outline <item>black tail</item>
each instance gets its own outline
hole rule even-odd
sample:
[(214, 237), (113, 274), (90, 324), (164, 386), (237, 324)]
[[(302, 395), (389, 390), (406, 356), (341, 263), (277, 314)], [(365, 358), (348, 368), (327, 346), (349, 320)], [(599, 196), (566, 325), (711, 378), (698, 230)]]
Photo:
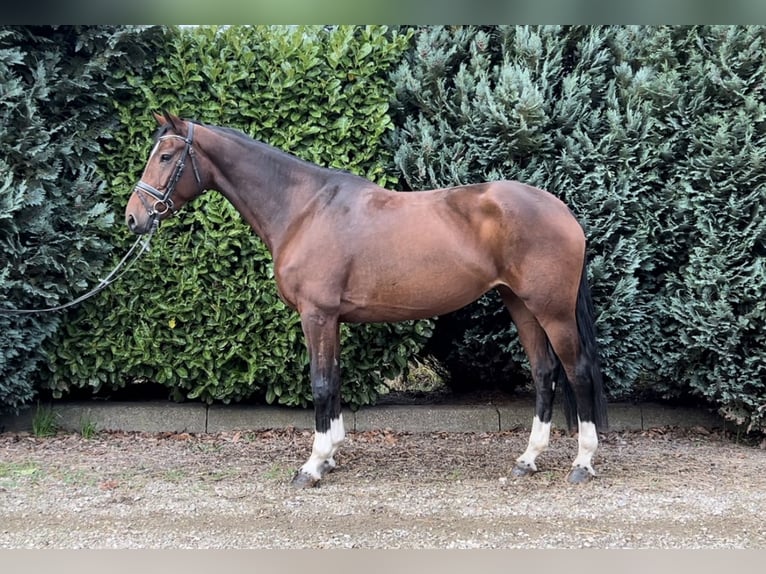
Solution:
[[(592, 401), (593, 421), (599, 431), (605, 431), (608, 427), (607, 406), (601, 371), (595, 327), (595, 315), (587, 275), (587, 262), (584, 262), (581, 277), (576, 306), (576, 317), (580, 342), (580, 356), (577, 368), (578, 376), (588, 379), (592, 386)], [(558, 369), (557, 384), (564, 387), (564, 406), (567, 423), (570, 429), (576, 428), (577, 420), (577, 407), (574, 393), (563, 369)]]

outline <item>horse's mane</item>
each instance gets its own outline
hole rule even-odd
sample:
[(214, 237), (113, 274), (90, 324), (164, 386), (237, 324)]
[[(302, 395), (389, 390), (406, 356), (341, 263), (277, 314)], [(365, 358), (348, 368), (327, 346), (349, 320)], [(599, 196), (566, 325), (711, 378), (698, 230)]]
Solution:
[[(335, 174), (368, 180), (349, 171), (332, 167), (325, 167), (303, 159), (295, 155), (265, 143), (250, 136), (241, 130), (233, 128), (206, 124), (196, 120), (186, 119), (184, 120), (222, 134), (235, 138), (246, 145), (268, 153), (276, 155), (303, 165), (308, 168), (327, 171)], [(158, 128), (153, 136), (153, 140), (155, 141), (173, 131), (173, 127), (170, 123), (166, 123)]]

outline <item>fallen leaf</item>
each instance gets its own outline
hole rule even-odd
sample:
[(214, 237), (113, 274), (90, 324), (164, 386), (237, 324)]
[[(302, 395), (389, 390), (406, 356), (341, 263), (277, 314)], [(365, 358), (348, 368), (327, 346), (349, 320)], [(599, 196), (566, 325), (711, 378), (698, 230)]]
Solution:
[(104, 481), (99, 484), (99, 488), (102, 490), (107, 491), (116, 489), (119, 485), (119, 483), (115, 480), (106, 480), (108, 481)]

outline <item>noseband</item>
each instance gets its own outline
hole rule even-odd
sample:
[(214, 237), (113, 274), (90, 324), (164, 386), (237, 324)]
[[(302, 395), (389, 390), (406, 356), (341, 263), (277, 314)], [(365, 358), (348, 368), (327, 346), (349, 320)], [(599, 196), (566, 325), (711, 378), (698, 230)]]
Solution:
[(150, 205), (146, 202), (142, 193), (138, 193), (139, 198), (146, 209), (150, 217), (160, 216), (169, 211), (174, 215), (176, 211), (171, 197), (183, 172), (187, 156), (190, 158), (196, 181), (201, 192), (201, 180), (195, 158), (195, 152), (192, 146), (194, 126), (191, 122), (187, 122), (188, 128), (187, 138), (174, 134), (159, 137), (159, 141), (171, 138), (182, 139), (185, 143), (185, 147), (179, 159), (164, 188), (164, 192), (141, 180), (135, 186), (133, 193), (142, 192), (149, 195), (155, 199), (154, 203)]

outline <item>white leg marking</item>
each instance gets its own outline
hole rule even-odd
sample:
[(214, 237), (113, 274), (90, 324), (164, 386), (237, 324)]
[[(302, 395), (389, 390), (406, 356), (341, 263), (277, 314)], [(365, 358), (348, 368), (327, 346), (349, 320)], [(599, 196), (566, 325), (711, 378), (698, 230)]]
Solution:
[(532, 430), (531, 430), (527, 449), (517, 460), (517, 464), (535, 471), (537, 470), (535, 462), (536, 457), (548, 447), (550, 436), (551, 422), (543, 423), (536, 414), (533, 420)]
[(595, 424), (591, 422), (584, 422), (580, 421), (578, 416), (578, 454), (572, 465), (574, 467), (580, 467), (586, 469), (592, 476), (596, 475), (591, 463), (592, 458), (596, 451), (598, 446), (598, 437)]
[(342, 413), (339, 418), (331, 421), (330, 429), (325, 432), (315, 432), (312, 453), (309, 459), (301, 468), (301, 472), (308, 474), (317, 480), (321, 478), (323, 467), (335, 468), (336, 465), (333, 457), (338, 448), (345, 438), (345, 432)]

